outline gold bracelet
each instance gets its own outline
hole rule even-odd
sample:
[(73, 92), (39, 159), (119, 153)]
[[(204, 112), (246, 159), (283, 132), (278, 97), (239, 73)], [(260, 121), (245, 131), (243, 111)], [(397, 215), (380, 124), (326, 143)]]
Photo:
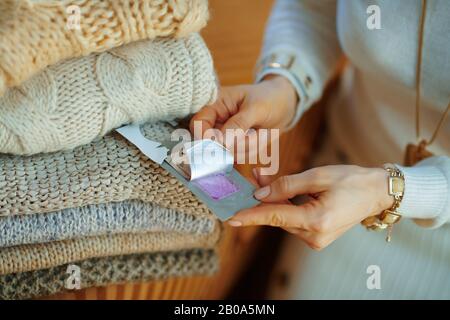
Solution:
[(389, 173), (388, 182), (388, 194), (394, 197), (394, 203), (392, 207), (388, 210), (384, 210), (381, 214), (374, 216), (369, 217), (365, 219), (361, 222), (368, 230), (381, 231), (387, 229), (387, 234), (386, 241), (389, 242), (391, 241), (391, 237), (392, 231), (394, 224), (398, 222), (401, 218), (401, 214), (397, 211), (403, 198), (405, 186), (405, 182), (403, 174), (395, 165), (391, 164), (385, 164), (384, 169)]

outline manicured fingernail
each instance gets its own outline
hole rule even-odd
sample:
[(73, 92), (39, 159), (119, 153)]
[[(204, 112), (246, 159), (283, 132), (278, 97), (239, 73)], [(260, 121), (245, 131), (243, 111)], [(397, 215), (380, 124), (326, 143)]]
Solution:
[(242, 222), (235, 220), (232, 220), (228, 221), (228, 224), (233, 227), (238, 227), (242, 226)]
[(261, 200), (265, 198), (269, 195), (271, 190), (270, 191), (270, 186), (266, 186), (262, 188), (257, 190), (254, 194), (254, 197), (259, 200)]

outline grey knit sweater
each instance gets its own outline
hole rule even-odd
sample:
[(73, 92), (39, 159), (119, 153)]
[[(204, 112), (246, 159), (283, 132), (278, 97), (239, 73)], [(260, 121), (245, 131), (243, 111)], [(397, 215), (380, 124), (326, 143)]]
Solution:
[(107, 234), (145, 232), (176, 232), (190, 234), (201, 234), (212, 233), (218, 220), (211, 216), (204, 216), (184, 213), (162, 207), (149, 203), (135, 200), (116, 202), (72, 208), (50, 213), (0, 217), (0, 248), (28, 244), (41, 243)]

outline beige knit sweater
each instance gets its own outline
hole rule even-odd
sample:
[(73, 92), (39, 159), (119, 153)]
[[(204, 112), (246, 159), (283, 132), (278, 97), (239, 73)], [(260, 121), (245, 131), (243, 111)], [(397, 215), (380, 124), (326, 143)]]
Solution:
[(191, 234), (184, 234), (171, 232), (167, 233), (158, 233), (152, 232), (146, 233), (120, 234), (81, 238), (77, 239), (46, 243), (3, 248), (0, 251), (0, 275), (44, 269), (92, 258), (151, 252), (170, 251), (175, 251), (187, 249), (210, 249), (214, 248), (220, 239), (221, 229), (221, 225), (217, 224), (213, 233), (197, 235)]
[[(150, 160), (118, 133), (113, 133), (95, 141), (69, 151), (35, 155), (27, 157), (0, 154), (0, 216), (5, 216), (19, 214), (30, 214), (50, 212), (93, 204), (97, 204), (135, 199), (153, 203), (156, 205), (177, 210), (178, 212), (200, 216), (211, 216), (210, 211), (179, 181), (157, 164)], [(171, 128), (165, 123), (143, 125), (141, 129), (145, 137), (163, 142), (169, 136)]]
[(0, 97), (8, 87), (17, 86), (38, 72), (49, 66), (57, 63), (64, 59), (85, 56), (94, 52), (100, 52), (139, 40), (170, 36), (181, 37), (200, 30), (206, 24), (208, 17), (208, 0), (99, 0), (0, 0)]
[(24, 154), (28, 155), (43, 152), (50, 152), (69, 149), (88, 143), (116, 128), (131, 122), (138, 123), (173, 119), (197, 112), (201, 107), (214, 101), (217, 93), (217, 85), (212, 59), (208, 49), (202, 39), (197, 33), (181, 39), (166, 39), (138, 41), (106, 52), (68, 60), (49, 67), (18, 87), (7, 90), (4, 96), (0, 98), (0, 153)]
[[(218, 271), (219, 263), (218, 255), (214, 249), (195, 249), (187, 250), (137, 254), (88, 259), (76, 262), (76, 266), (80, 267), (80, 288), (102, 287), (107, 285), (134, 282), (145, 282), (176, 277), (197, 276), (195, 275), (209, 276)], [(67, 271), (70, 263), (52, 268), (0, 276), (0, 299), (5, 300), (28, 299), (52, 295), (67, 290), (66, 286), (69, 275)]]

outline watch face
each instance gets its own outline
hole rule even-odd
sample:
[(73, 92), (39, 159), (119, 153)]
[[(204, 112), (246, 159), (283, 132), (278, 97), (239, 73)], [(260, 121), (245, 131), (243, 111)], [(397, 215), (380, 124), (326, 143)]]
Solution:
[(403, 194), (404, 190), (404, 179), (403, 179), (399, 177), (389, 177), (389, 194), (393, 196), (400, 196)]

